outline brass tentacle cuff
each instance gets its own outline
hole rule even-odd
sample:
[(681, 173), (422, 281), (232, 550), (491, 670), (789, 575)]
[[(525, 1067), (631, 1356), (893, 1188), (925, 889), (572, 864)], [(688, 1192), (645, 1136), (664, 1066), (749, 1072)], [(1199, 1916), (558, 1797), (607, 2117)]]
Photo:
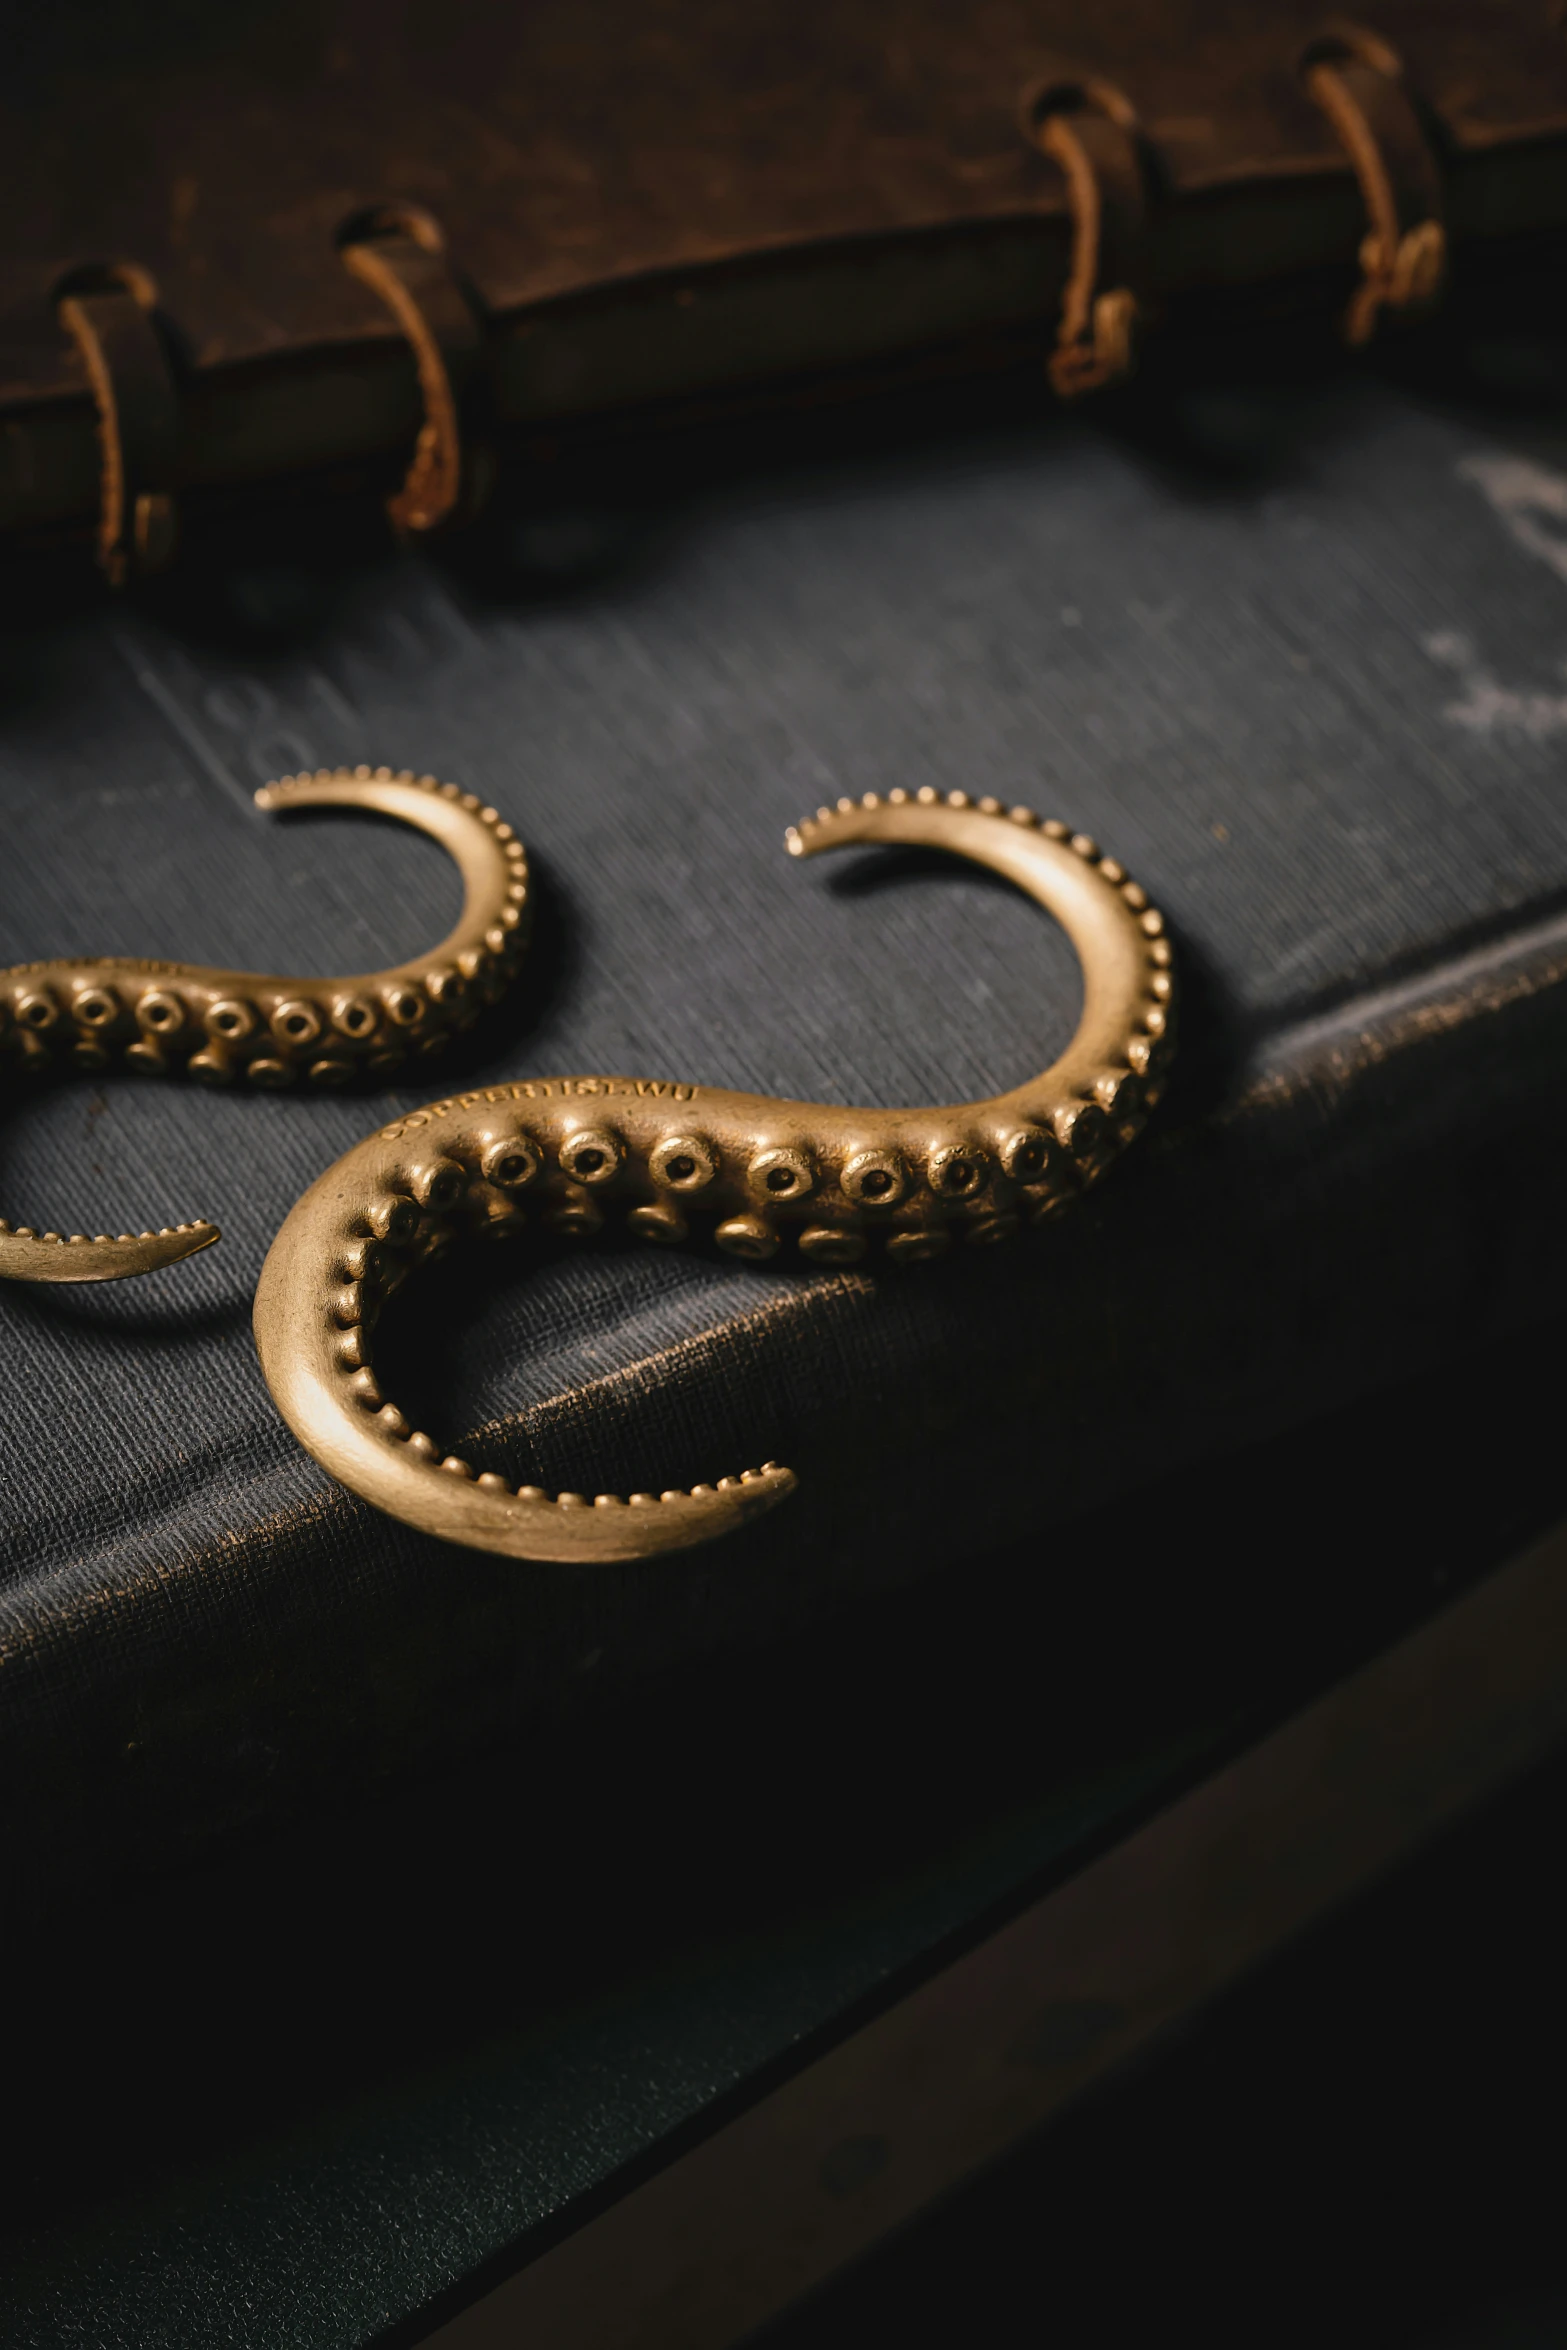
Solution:
[(118, 270), (90, 290), (68, 291), (58, 300), (57, 315), (83, 363), (96, 408), (100, 458), (99, 561), (111, 584), (120, 587), (133, 572), (155, 572), (165, 566), (173, 552), (177, 524), (173, 490), (178, 460), (180, 415), (178, 395), (165, 343), (154, 314), (152, 285), (138, 271)]
[(1084, 965), (1083, 1012), (1068, 1048), (1037, 1078), (987, 1100), (893, 1110), (790, 1101), (682, 1082), (600, 1074), (482, 1085), (399, 1115), (345, 1155), (298, 1201), (270, 1247), (255, 1296), (254, 1325), (264, 1374), (283, 1417), (319, 1463), (370, 1503), (443, 1540), (518, 1558), (586, 1562), (650, 1557), (726, 1533), (786, 1497), (796, 1478), (777, 1462), (698, 1486), (615, 1494), (521, 1486), (420, 1430), (381, 1388), (376, 1357), (377, 1318), (405, 1281), (464, 1237), (503, 1242), (526, 1228), (578, 1241), (612, 1223), (662, 1247), (705, 1233), (722, 1252), (763, 1263), (792, 1245), (805, 1265), (918, 1264), (957, 1243), (987, 1248), (1066, 1209), (1138, 1135), (1162, 1092), (1172, 1047), (1177, 982), (1164, 920), (1141, 886), (1090, 837), (1024, 807), (925, 786), (825, 806), (786, 836), (795, 856), (867, 844), (945, 849), (1009, 878), (1062, 922)]
[(342, 246), (343, 264), (386, 304), (412, 348), (424, 415), (406, 477), (388, 502), (389, 518), (401, 532), (424, 533), (476, 512), (488, 487), (488, 463), (471, 444), (465, 451), (464, 425), (482, 380), (485, 336), (475, 302), (451, 262), (439, 223), (418, 208), (395, 206), (356, 224)]
[(1427, 132), (1412, 99), (1397, 55), (1372, 35), (1350, 28), (1314, 44), (1304, 59), (1305, 89), (1329, 120), (1354, 169), (1366, 211), (1367, 229), (1358, 254), (1362, 276), (1342, 321), (1346, 341), (1357, 346), (1371, 338), (1383, 310), (1404, 314), (1433, 302), (1441, 291), (1446, 269), (1442, 175)]
[(1025, 95), (1023, 117), (1027, 136), (1064, 172), (1073, 224), (1072, 257), (1061, 306), (1056, 345), (1046, 368), (1057, 395), (1071, 399), (1128, 375), (1135, 361), (1134, 336), (1139, 317), (1138, 287), (1147, 207), (1146, 179), (1135, 111), (1116, 89), (1099, 81), (1048, 84)]

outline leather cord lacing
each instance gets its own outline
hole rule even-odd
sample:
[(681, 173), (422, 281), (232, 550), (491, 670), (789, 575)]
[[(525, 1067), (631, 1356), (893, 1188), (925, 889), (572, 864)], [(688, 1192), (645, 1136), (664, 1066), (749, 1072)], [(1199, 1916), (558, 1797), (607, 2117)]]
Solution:
[[(1057, 395), (1071, 399), (1127, 376), (1147, 314), (1146, 273), (1155, 159), (1130, 97), (1099, 78), (1055, 79), (1024, 91), (1023, 134), (1063, 175), (1070, 214), (1072, 244), (1046, 373)], [(469, 520), (483, 504), (494, 469), (489, 445), (477, 430), (488, 404), (490, 347), (483, 307), (453, 261), (441, 223), (421, 207), (398, 204), (360, 211), (338, 237), (343, 265), (385, 305), (412, 354), (423, 412), (410, 461), (387, 509), (399, 532), (424, 534)], [(148, 275), (129, 263), (71, 274), (57, 292), (57, 315), (81, 362), (95, 406), (100, 450), (99, 561), (115, 586), (167, 564), (176, 540), (182, 402), (169, 334)], [(1349, 343), (1366, 343), (1385, 313), (1415, 312), (1441, 292), (1446, 266), (1442, 168), (1433, 136), (1396, 52), (1369, 30), (1341, 25), (1309, 46), (1298, 64), (1304, 88), (1330, 123), (1353, 169), (1365, 212), (1357, 285), (1342, 322)]]

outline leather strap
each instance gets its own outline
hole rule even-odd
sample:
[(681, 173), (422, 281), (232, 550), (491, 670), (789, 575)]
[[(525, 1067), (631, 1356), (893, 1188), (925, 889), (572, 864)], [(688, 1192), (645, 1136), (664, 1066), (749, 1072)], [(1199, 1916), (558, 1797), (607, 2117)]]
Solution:
[(1072, 399), (1127, 375), (1134, 364), (1142, 249), (1146, 220), (1146, 180), (1133, 109), (1115, 92), (1092, 82), (1046, 89), (1027, 105), (1024, 116), (1033, 142), (1060, 167), (1066, 181), (1073, 218), (1073, 254), (1063, 295), (1056, 347), (1046, 367), (1057, 395)]
[(1304, 86), (1331, 123), (1355, 171), (1366, 209), (1367, 229), (1359, 254), (1362, 277), (1342, 322), (1346, 341), (1360, 345), (1370, 338), (1383, 311), (1409, 312), (1435, 301), (1447, 270), (1442, 178), (1439, 165), (1394, 54), (1368, 38), (1356, 43), (1326, 44), (1308, 57)]
[(97, 411), (101, 482), (98, 558), (112, 586), (121, 586), (133, 572), (152, 573), (164, 567), (173, 554), (177, 522), (173, 491), (179, 448), (180, 405), (166, 347), (145, 292), (127, 283), (65, 296), (58, 302), (58, 317), (83, 362)]
[(412, 459), (402, 484), (388, 501), (388, 514), (399, 531), (425, 533), (475, 512), (487, 487), (484, 468), (464, 446), (464, 422), (481, 378), (486, 339), (473, 302), (450, 261), (439, 227), (422, 214), (401, 213), (387, 217), (386, 227), (350, 241), (341, 248), (344, 265), (387, 305), (413, 350), (424, 413)]

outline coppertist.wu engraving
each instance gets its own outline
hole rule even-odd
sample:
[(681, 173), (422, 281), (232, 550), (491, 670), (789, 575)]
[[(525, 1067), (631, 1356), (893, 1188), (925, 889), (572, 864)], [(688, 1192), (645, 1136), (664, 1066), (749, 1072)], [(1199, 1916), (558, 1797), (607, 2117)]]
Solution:
[(1092, 841), (1025, 809), (929, 789), (840, 801), (787, 837), (796, 856), (861, 842), (931, 846), (965, 856), (1010, 878), (1062, 921), (1084, 964), (1084, 1005), (1067, 1051), (1037, 1079), (993, 1099), (937, 1109), (871, 1110), (793, 1102), (691, 1085), (599, 1076), (499, 1085), (463, 1093), (397, 1119), (343, 1156), (295, 1205), (268, 1253), (255, 1299), (255, 1329), (264, 1372), (281, 1411), (305, 1447), (343, 1483), (385, 1511), (443, 1539), (519, 1558), (588, 1561), (633, 1558), (690, 1545), (731, 1529), (792, 1491), (794, 1474), (776, 1464), (682, 1492), (548, 1496), (447, 1453), (382, 1394), (372, 1353), (378, 1311), (415, 1270), (465, 1236), (507, 1238), (533, 1219), (550, 1231), (586, 1237), (617, 1213), (646, 1240), (678, 1245), (699, 1225), (736, 1257), (763, 1261), (791, 1244), (808, 1263), (845, 1266), (875, 1251), (898, 1262), (932, 1258), (958, 1238), (991, 1243), (1067, 1205), (1138, 1132), (1159, 1093), (1172, 1035), (1174, 975), (1162, 918), (1136, 883)]

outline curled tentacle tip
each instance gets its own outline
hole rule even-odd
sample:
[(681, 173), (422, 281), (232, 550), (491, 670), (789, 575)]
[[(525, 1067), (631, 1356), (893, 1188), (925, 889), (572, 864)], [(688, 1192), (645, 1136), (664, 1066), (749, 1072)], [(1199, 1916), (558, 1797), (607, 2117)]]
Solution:
[[(629, 1559), (699, 1544), (727, 1532), (786, 1498), (798, 1483), (792, 1471), (770, 1461), (765, 1467), (686, 1489), (632, 1491), (624, 1500), (613, 1494), (596, 1495), (593, 1510), (582, 1514), (580, 1539), (573, 1538), (571, 1551), (559, 1550), (553, 1555)], [(521, 1555), (530, 1555), (532, 1543), (518, 1542)], [(556, 1509), (569, 1498), (561, 1495)]]
[(218, 1226), (201, 1220), (174, 1227), (117, 1235), (63, 1235), (22, 1225), (0, 1232), (0, 1277), (60, 1283), (89, 1283), (128, 1278), (175, 1264), (216, 1242), (221, 1236)]
[(824, 806), (815, 815), (804, 818), (796, 825), (789, 827), (785, 834), (785, 849), (791, 857), (810, 857), (829, 844), (836, 825), (838, 811)]
[(272, 812), (287, 806), (293, 800), (309, 794), (312, 785), (322, 785), (342, 780), (340, 775), (335, 777), (324, 769), (318, 776), (307, 773), (278, 777), (259, 787), (253, 792), (253, 801), (256, 807), (264, 812)]
[(386, 1428), (404, 1459), (417, 1454), (416, 1475), (429, 1481), (410, 1497), (417, 1505), (407, 1513), (413, 1523), (473, 1547), (523, 1558), (580, 1562), (630, 1560), (678, 1550), (722, 1535), (766, 1511), (795, 1489), (795, 1474), (775, 1462), (690, 1489), (635, 1490), (628, 1493), (563, 1491), (553, 1494), (535, 1484), (516, 1487), (491, 1471), (475, 1476), (472, 1466), (456, 1454), (440, 1458), (433, 1443), (408, 1432), (398, 1414), (396, 1426)]
[(867, 791), (856, 797), (844, 794), (833, 804), (824, 804), (785, 834), (786, 847), (792, 856), (809, 856), (844, 839), (896, 837), (879, 823), (870, 829), (853, 822), (855, 818), (897, 816), (901, 813), (940, 810), (989, 816), (1032, 829), (1037, 821), (1031, 809), (1009, 807), (992, 795), (977, 797), (961, 787), (944, 792), (929, 784), (913, 788), (894, 786), (885, 792)]

